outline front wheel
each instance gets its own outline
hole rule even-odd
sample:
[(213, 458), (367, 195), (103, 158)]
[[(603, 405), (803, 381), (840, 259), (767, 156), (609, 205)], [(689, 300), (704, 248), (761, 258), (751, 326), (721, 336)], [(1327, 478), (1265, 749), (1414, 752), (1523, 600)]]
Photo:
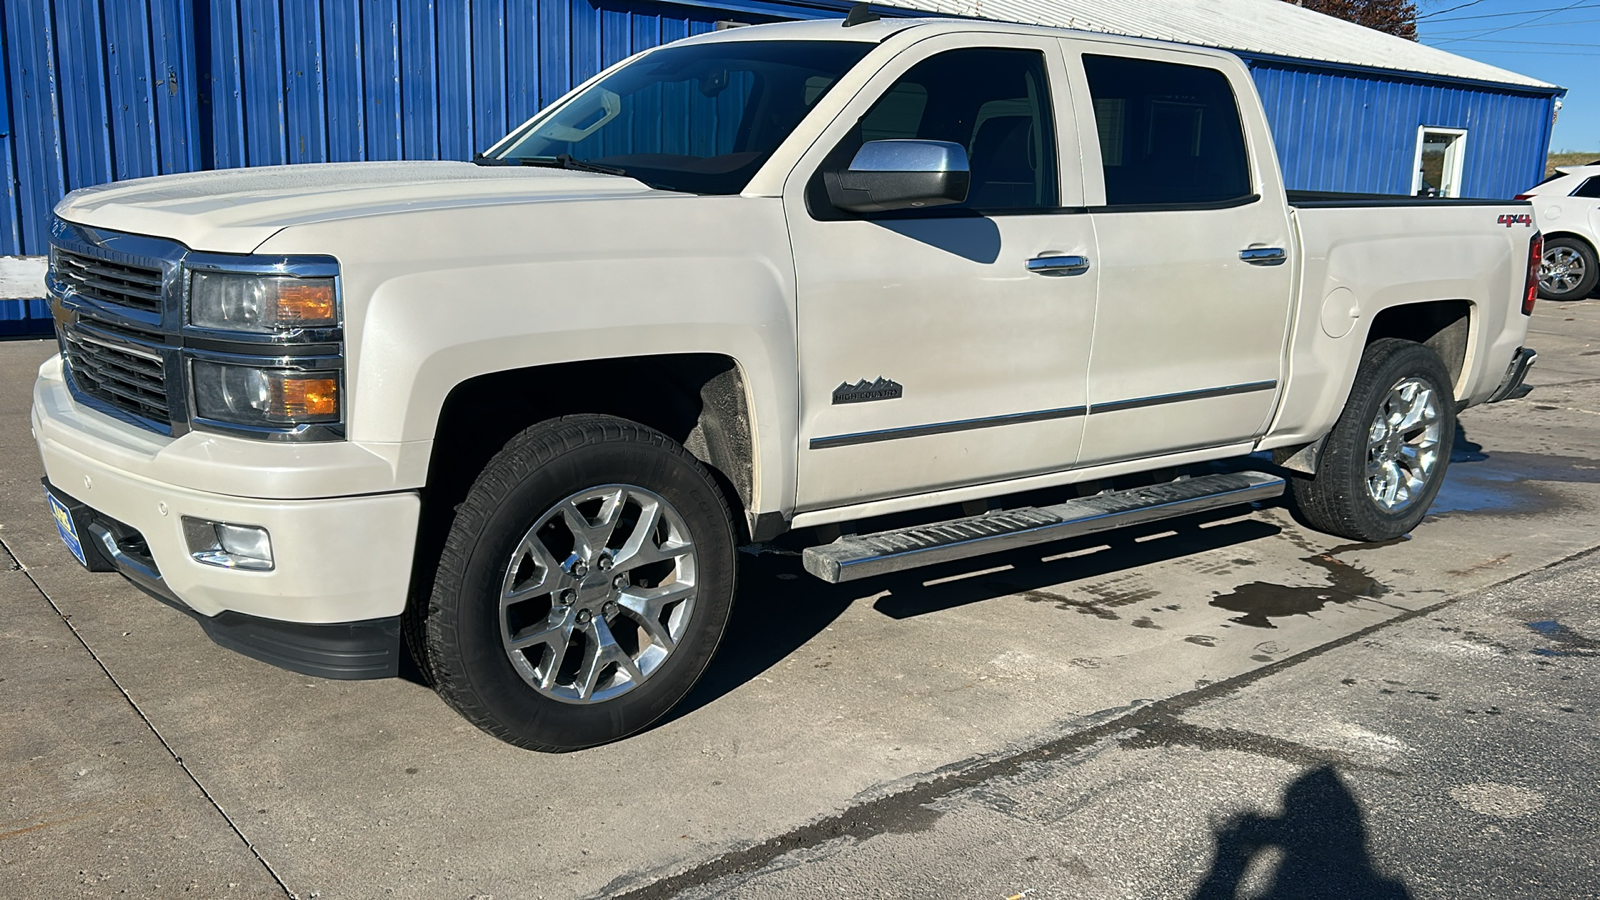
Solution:
[(515, 437), (487, 466), (460, 507), (446, 542), (426, 618), (427, 653), (439, 695), (480, 728), (517, 746), (546, 751), (569, 751), (612, 741), (643, 729), (669, 711), (693, 686), (708, 665), (729, 620), (735, 583), (735, 534), (727, 504), (716, 484), (694, 458), (667, 437), (636, 423), (591, 414), (537, 424)]
[(1295, 502), (1308, 524), (1321, 531), (1360, 541), (1388, 540), (1408, 533), (1421, 521), (1442, 485), (1452, 448), (1456, 424), (1454, 395), (1447, 369), (1434, 351), (1416, 342), (1381, 338), (1367, 347), (1344, 410), (1323, 447), (1315, 477), (1292, 479)]

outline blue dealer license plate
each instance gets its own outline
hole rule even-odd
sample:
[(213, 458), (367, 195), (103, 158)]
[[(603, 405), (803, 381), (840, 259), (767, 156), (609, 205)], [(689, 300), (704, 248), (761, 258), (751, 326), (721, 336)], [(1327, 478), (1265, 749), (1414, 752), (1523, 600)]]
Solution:
[(68, 548), (81, 564), (87, 567), (85, 555), (70, 512), (63, 503), (47, 490), (47, 499), (56, 523), (59, 535)]

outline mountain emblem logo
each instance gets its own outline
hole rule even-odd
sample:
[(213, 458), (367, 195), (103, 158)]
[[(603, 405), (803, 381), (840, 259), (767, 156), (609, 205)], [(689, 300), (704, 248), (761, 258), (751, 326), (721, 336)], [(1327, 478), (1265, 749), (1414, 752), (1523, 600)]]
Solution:
[(902, 398), (903, 394), (903, 386), (895, 381), (879, 377), (871, 382), (862, 379), (853, 385), (846, 382), (841, 384), (832, 392), (832, 404), (858, 403)]

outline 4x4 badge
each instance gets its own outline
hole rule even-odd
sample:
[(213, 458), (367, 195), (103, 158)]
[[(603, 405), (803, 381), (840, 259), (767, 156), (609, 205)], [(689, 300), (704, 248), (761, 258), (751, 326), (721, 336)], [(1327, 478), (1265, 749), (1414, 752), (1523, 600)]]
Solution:
[(833, 405), (895, 399), (903, 396), (903, 386), (897, 382), (880, 377), (869, 383), (863, 379), (854, 384), (842, 383), (833, 391), (832, 398)]

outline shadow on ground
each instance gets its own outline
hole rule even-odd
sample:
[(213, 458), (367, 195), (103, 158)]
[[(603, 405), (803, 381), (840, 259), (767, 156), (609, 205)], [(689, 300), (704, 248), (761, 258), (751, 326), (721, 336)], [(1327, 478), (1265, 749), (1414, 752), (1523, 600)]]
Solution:
[(1212, 867), (1195, 892), (1192, 900), (1233, 900), (1244, 887), (1250, 897), (1274, 900), (1308, 900), (1362, 898), (1369, 900), (1409, 900), (1412, 895), (1404, 883), (1378, 874), (1367, 849), (1367, 833), (1360, 805), (1334, 769), (1324, 765), (1304, 773), (1284, 790), (1282, 816), (1264, 816), (1253, 811), (1235, 816), (1214, 830), (1215, 848)]
[(1121, 619), (1115, 608), (1151, 598), (1138, 590), (1124, 593), (1101, 591), (1077, 596), (1059, 587), (1161, 562), (1274, 536), (1282, 530), (1270, 522), (1240, 517), (1248, 509), (1234, 508), (1157, 523), (841, 585), (826, 584), (805, 573), (794, 550), (741, 558), (740, 588), (731, 624), (705, 676), (693, 691), (663, 722), (680, 718), (749, 682), (799, 649), (835, 621), (852, 603), (878, 595), (872, 608), (893, 619), (905, 619), (1010, 595), (1111, 620)]
[[(665, 721), (672, 721), (716, 700), (776, 665), (823, 631), (853, 603), (872, 597), (875, 611), (898, 621), (1012, 595), (1105, 620), (1123, 620), (1119, 607), (1159, 601), (1155, 589), (1131, 583), (1106, 586), (1113, 576), (1154, 564), (1245, 544), (1281, 534), (1282, 527), (1259, 516), (1261, 509), (1280, 508), (1299, 518), (1292, 501), (1287, 498), (1251, 507), (1235, 507), (840, 585), (825, 584), (804, 573), (798, 551), (810, 534), (796, 534), (787, 548), (741, 558), (740, 588), (733, 619), (719, 651), (698, 687)], [(1542, 486), (1551, 483), (1600, 483), (1600, 460), (1483, 450), (1458, 424), (1451, 467), (1433, 513), (1518, 515), (1547, 511), (1563, 501)], [(1270, 618), (1312, 612), (1324, 605), (1379, 597), (1387, 591), (1365, 572), (1333, 559), (1341, 551), (1369, 545), (1353, 545), (1306, 558), (1327, 575), (1330, 584), (1305, 587), (1252, 583), (1249, 597), (1237, 592), (1214, 599), (1211, 605), (1243, 614), (1231, 622), (1271, 629)], [(1256, 469), (1286, 474), (1259, 455), (1194, 467), (1194, 472)], [(1153, 627), (1145, 616), (1127, 620), (1132, 627)], [(870, 531), (895, 523), (864, 523)]]
[[(1600, 483), (1600, 459), (1505, 451), (1486, 451), (1482, 445), (1472, 441), (1458, 422), (1448, 470), (1443, 484), (1429, 511), (1429, 518), (1456, 515), (1516, 516), (1549, 513), (1560, 509), (1570, 501), (1546, 485), (1567, 483)], [(1533, 411), (1550, 411), (1556, 408), (1523, 400)]]

